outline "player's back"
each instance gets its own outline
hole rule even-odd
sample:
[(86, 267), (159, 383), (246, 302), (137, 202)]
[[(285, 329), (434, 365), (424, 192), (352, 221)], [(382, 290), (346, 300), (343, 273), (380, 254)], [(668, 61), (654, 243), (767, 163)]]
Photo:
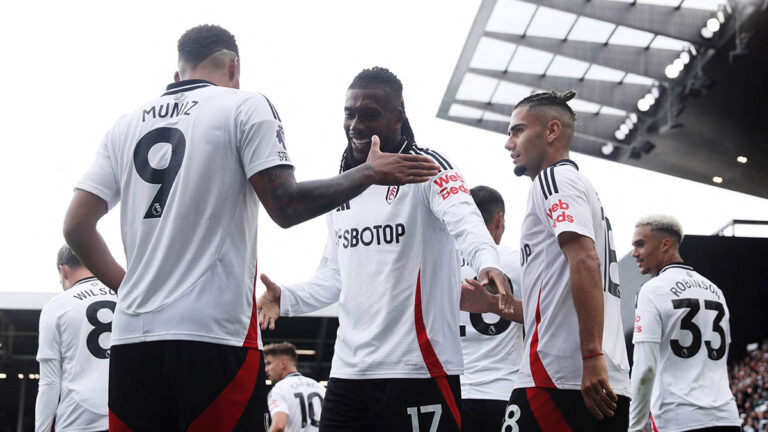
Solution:
[(121, 200), (121, 225), (128, 266), (121, 288), (113, 342), (117, 344), (169, 339), (197, 340), (228, 345), (257, 346), (257, 332), (251, 322), (253, 300), (251, 290), (256, 272), (256, 238), (258, 199), (247, 178), (272, 165), (289, 164), (283, 143), (282, 128), (274, 108), (262, 95), (216, 86), (203, 80), (188, 80), (170, 86), (165, 94), (120, 119), (104, 139), (95, 163), (78, 186), (105, 199), (110, 207)]
[(37, 357), (37, 361), (56, 360), (61, 361), (60, 397), (56, 412), (55, 425), (57, 430), (93, 430), (86, 427), (103, 424), (106, 429), (108, 376), (109, 366), (111, 326), (116, 303), (116, 294), (95, 278), (91, 277), (78, 282), (73, 287), (53, 298), (42, 310), (40, 320), (40, 340)]
[[(459, 316), (461, 341), (465, 370), (461, 377), (462, 399), (489, 399), (508, 400), (513, 388), (519, 368), (523, 345), (523, 326), (500, 317), (494, 314), (483, 314), (461, 311)], [(519, 251), (500, 245), (499, 252), (503, 272), (510, 278), (514, 295), (520, 297), (520, 266)], [(461, 273), (462, 281), (466, 278), (472, 279), (477, 276), (466, 260), (462, 260)]]
[(726, 361), (730, 340), (729, 311), (721, 290), (686, 263), (674, 263), (666, 266), (657, 277), (644, 284), (639, 293), (634, 338), (635, 343), (647, 341), (659, 343), (659, 362), (652, 394), (651, 411), (659, 430), (684, 430), (710, 426), (739, 424), (738, 413), (729, 385)]
[(326, 389), (315, 380), (303, 376), (297, 372), (288, 375), (277, 383), (269, 393), (268, 398), (270, 412), (273, 416), (278, 412), (285, 412), (288, 416), (285, 432), (314, 432), (318, 430)]

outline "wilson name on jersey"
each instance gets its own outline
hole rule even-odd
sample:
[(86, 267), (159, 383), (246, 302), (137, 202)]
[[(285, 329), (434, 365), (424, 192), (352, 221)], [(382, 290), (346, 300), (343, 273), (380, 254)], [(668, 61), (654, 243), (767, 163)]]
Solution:
[(109, 362), (111, 343), (112, 320), (116, 305), (116, 294), (95, 278), (91, 277), (78, 282), (69, 289), (50, 300), (41, 311), (39, 341), (37, 361), (59, 360), (61, 364), (60, 396), (55, 419), (56, 430), (85, 428), (97, 426), (107, 427), (107, 397)]
[(564, 159), (545, 169), (533, 180), (529, 193), (527, 208), (522, 227), (521, 246), (522, 281), (522, 298), (525, 318), (525, 351), (516, 387), (542, 387), (580, 390), (583, 366), (581, 355), (578, 320), (572, 294), (569, 264), (559, 245), (558, 235), (564, 232), (572, 232), (592, 239), (600, 262), (603, 296), (604, 322), (602, 348), (606, 361), (610, 384), (617, 394), (630, 397), (629, 366), (620, 316), (620, 293), (616, 255), (613, 245), (611, 226), (594, 188), (586, 177), (580, 174), (574, 161)]
[(686, 263), (673, 263), (664, 267), (658, 276), (645, 283), (638, 292), (633, 343), (651, 342), (659, 344), (659, 359), (651, 399), (651, 412), (658, 430), (679, 431), (714, 426), (740, 425), (737, 408), (729, 386), (727, 367), (727, 355), (730, 342), (729, 311), (721, 290)]
[(220, 87), (204, 80), (188, 80), (169, 85), (167, 93), (119, 119), (103, 140), (93, 164), (77, 186), (104, 199), (110, 208), (121, 201), (121, 227), (127, 262), (127, 273), (121, 285), (112, 343), (119, 344), (158, 340), (193, 340), (230, 345), (256, 347), (260, 345), (254, 300), (254, 280), (256, 273), (256, 238), (259, 201), (249, 181), (251, 176), (269, 167), (291, 163), (285, 148), (283, 129), (275, 108), (263, 95)]

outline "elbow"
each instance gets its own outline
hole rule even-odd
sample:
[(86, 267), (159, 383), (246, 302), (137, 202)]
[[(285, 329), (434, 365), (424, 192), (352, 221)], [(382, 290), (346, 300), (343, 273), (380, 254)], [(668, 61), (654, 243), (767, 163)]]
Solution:
[(286, 229), (298, 224), (300, 222), (295, 218), (294, 218), (289, 215), (285, 214), (280, 214), (282, 215), (277, 215), (273, 217), (273, 221), (281, 228)]
[(600, 271), (600, 261), (595, 251), (591, 251), (587, 253), (578, 254), (579, 255), (570, 259), (569, 262), (571, 267), (576, 268), (588, 270), (592, 272), (596, 271), (599, 275)]

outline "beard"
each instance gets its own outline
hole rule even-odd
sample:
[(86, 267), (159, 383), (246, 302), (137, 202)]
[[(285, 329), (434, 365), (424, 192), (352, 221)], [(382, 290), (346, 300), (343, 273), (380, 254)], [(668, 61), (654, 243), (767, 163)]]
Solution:
[(519, 177), (524, 175), (527, 170), (527, 167), (524, 165), (517, 165), (519, 166), (515, 166), (514, 171), (513, 171), (515, 175)]

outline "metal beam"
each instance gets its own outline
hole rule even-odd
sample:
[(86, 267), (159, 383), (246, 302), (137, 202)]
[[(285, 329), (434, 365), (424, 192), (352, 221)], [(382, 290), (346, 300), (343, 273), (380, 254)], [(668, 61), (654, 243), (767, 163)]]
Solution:
[(676, 8), (665, 6), (636, 3), (631, 4), (607, 0), (576, 1), (572, 0), (523, 0), (527, 2), (587, 17), (654, 33), (676, 39), (694, 42), (698, 44), (709, 45), (709, 41), (704, 40), (700, 35), (700, 30), (714, 13), (709, 11), (687, 8)]
[(497, 0), (483, 0), (474, 21), (452, 76), (438, 110), (437, 118), (447, 118), (450, 107), (464, 78), (466, 72), (471, 60), (475, 53), (479, 42), (483, 35), (483, 32), (495, 7)]
[(611, 68), (628, 72), (662, 81), (667, 79), (664, 74), (664, 69), (679, 55), (677, 51), (613, 45), (606, 45), (601, 43), (555, 39), (543, 37), (525, 36), (496, 32), (487, 32), (483, 35), (493, 39), (509, 42), (544, 51)]
[(540, 89), (563, 91), (570, 89), (576, 90), (579, 99), (631, 112), (636, 110), (636, 103), (649, 90), (649, 86), (644, 85), (624, 83), (622, 84), (606, 81), (551, 76), (514, 72), (506, 72), (484, 69), (470, 68), (469, 72), (505, 81), (524, 85)]
[[(573, 151), (592, 156), (615, 161), (623, 160), (630, 150), (626, 147), (615, 144), (613, 153), (607, 156), (601, 152), (601, 147), (608, 141), (598, 138), (585, 135), (580, 133), (575, 133), (570, 147)], [(470, 126), (507, 135), (508, 122), (493, 120), (478, 120), (453, 116), (446, 116), (445, 119)]]

